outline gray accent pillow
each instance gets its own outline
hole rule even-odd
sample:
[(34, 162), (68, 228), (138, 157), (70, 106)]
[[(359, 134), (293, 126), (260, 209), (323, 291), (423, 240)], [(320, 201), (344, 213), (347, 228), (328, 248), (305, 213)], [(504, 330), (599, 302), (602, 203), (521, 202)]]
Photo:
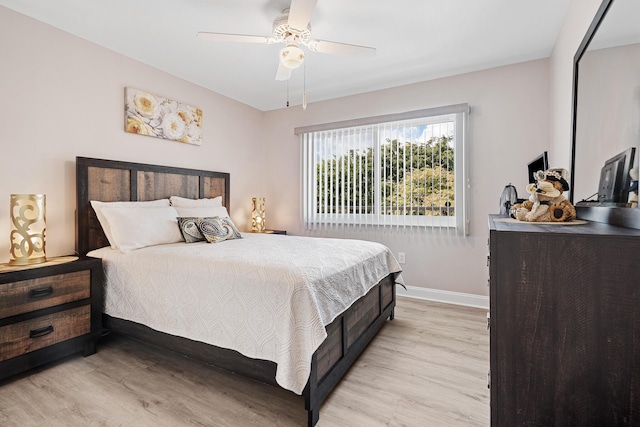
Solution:
[(216, 243), (228, 240), (237, 239), (242, 237), (230, 218), (226, 217), (213, 217), (209, 218), (197, 218), (196, 223), (199, 230), (207, 241), (210, 243)]
[(200, 231), (196, 221), (203, 218), (191, 217), (178, 217), (177, 220), (180, 230), (184, 239), (186, 243), (191, 243), (198, 242), (207, 240)]

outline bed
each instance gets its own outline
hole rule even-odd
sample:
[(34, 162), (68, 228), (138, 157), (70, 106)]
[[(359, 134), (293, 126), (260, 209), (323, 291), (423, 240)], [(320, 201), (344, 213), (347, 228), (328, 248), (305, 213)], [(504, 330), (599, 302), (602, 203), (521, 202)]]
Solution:
[[(169, 327), (157, 325), (139, 318), (123, 315), (118, 310), (106, 308), (118, 303), (105, 304), (104, 325), (114, 333), (127, 335), (137, 339), (261, 381), (283, 387), (303, 396), (310, 426), (315, 425), (319, 418), (320, 405), (388, 319), (393, 320), (396, 299), (395, 284), (399, 279), (399, 265), (392, 270), (381, 275), (381, 280), (367, 276), (361, 279), (362, 295), (353, 302), (345, 301), (345, 309), (328, 307), (300, 323), (311, 323), (315, 331), (302, 334), (303, 339), (312, 341), (304, 345), (294, 345), (303, 363), (294, 360), (292, 369), (285, 369), (283, 364), (259, 356), (263, 353), (253, 351), (254, 344), (235, 350), (223, 340), (221, 346), (209, 344), (197, 335), (179, 333)], [(90, 201), (150, 201), (176, 196), (194, 199), (206, 199), (221, 197), (221, 202), (228, 212), (230, 197), (230, 176), (226, 173), (108, 160), (76, 157), (77, 199), (77, 250), (79, 254), (102, 257), (107, 277), (114, 275), (117, 258), (128, 260), (130, 265), (143, 266), (142, 260), (166, 256), (167, 271), (179, 271), (181, 252), (176, 252), (181, 245), (189, 249), (188, 259), (193, 260), (207, 252), (224, 249), (226, 253), (241, 254), (249, 248), (275, 248), (287, 256), (287, 250), (301, 252), (300, 247), (305, 244), (304, 237), (247, 234), (242, 240), (215, 244), (199, 243), (191, 244), (177, 243), (141, 249), (125, 255), (108, 248), (109, 244)], [(193, 276), (188, 279), (190, 285), (196, 285), (201, 274), (192, 267), (205, 263), (184, 261)], [(357, 240), (344, 247), (344, 254), (366, 252), (366, 246), (359, 247)], [(151, 275), (137, 271), (123, 280), (130, 282)], [(278, 258), (271, 258), (271, 272), (279, 271)], [(326, 242), (320, 239), (312, 239), (314, 245), (323, 246)], [(264, 277), (255, 285), (266, 288), (267, 284)], [(303, 299), (317, 300), (317, 296), (305, 295)], [(236, 331), (231, 331), (228, 337), (237, 337)], [(222, 266), (215, 267), (216, 274), (220, 274)], [(312, 352), (304, 353), (304, 348), (312, 348)], [(329, 268), (331, 262), (327, 262), (322, 268)], [(128, 305), (141, 305), (139, 300)], [(274, 273), (262, 276), (277, 277)], [(373, 270), (368, 266), (359, 270)], [(238, 311), (229, 305), (228, 310)], [(274, 349), (276, 355), (282, 350)], [(304, 314), (308, 310), (297, 310)]]

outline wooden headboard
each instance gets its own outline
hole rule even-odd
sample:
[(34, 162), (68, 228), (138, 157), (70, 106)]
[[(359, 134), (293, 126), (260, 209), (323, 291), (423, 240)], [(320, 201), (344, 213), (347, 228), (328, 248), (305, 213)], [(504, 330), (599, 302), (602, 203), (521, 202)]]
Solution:
[(79, 255), (84, 255), (89, 251), (110, 245), (90, 204), (91, 200), (106, 201), (147, 201), (178, 196), (189, 198), (209, 198), (222, 196), (223, 204), (229, 211), (230, 189), (230, 173), (218, 172), (154, 165), (80, 157), (76, 157), (76, 250)]

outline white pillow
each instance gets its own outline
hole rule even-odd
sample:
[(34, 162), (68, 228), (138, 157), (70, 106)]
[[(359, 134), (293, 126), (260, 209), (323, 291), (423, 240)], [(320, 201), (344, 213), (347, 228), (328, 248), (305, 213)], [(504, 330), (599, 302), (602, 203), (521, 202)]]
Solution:
[(229, 217), (226, 207), (222, 206), (212, 207), (201, 207), (174, 207), (180, 217), (202, 217), (200, 218), (209, 217)]
[(206, 199), (208, 198), (198, 199), (193, 199), (185, 198), (177, 196), (171, 196), (170, 199), (171, 205), (175, 207), (217, 207), (222, 206), (222, 197), (220, 196), (214, 198)]
[(113, 207), (103, 208), (102, 212), (108, 222), (118, 248), (121, 252), (126, 253), (143, 247), (184, 241), (177, 223), (177, 211), (172, 207)]
[(158, 199), (160, 200), (148, 201), (135, 201), (131, 202), (127, 201), (110, 202), (92, 201), (90, 202), (95, 212), (105, 234), (110, 244), (112, 249), (118, 249), (114, 239), (108, 222), (102, 213), (102, 209), (108, 207), (118, 207), (127, 208), (142, 207), (146, 208), (149, 207), (170, 206), (170, 202), (169, 199)]

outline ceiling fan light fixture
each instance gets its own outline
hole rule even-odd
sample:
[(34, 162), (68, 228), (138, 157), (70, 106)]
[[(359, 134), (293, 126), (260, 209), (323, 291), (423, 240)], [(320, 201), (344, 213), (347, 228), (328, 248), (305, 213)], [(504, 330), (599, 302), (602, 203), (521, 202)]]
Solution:
[(295, 44), (291, 44), (284, 48), (280, 52), (280, 59), (283, 65), (287, 68), (291, 69), (295, 69), (299, 67), (303, 63), (305, 56), (304, 51)]

